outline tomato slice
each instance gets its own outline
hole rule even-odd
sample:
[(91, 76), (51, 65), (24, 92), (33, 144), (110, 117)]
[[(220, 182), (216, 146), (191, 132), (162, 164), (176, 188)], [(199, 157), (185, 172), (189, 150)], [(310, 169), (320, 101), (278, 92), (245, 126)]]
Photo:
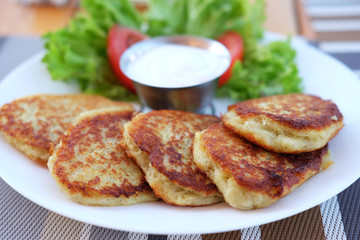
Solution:
[(112, 69), (121, 84), (130, 90), (135, 93), (136, 92), (134, 86), (132, 82), (121, 70), (119, 65), (119, 61), (121, 56), (126, 49), (135, 43), (142, 40), (148, 37), (135, 30), (117, 25), (114, 25), (110, 30), (108, 34), (107, 41), (107, 51), (108, 59), (110, 63)]
[(232, 31), (227, 31), (229, 32), (226, 32), (216, 40), (220, 42), (229, 50), (231, 57), (231, 64), (228, 70), (220, 77), (218, 85), (219, 87), (226, 83), (229, 79), (231, 77), (233, 65), (237, 60), (241, 60), (243, 59), (244, 51), (244, 45), (242, 37), (237, 33)]

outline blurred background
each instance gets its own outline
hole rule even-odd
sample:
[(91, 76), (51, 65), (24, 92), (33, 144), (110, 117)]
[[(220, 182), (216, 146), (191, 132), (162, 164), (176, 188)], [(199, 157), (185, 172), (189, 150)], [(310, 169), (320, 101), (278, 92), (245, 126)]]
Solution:
[[(43, 34), (48, 31), (55, 30), (66, 25), (69, 19), (79, 10), (78, 5), (78, 0), (0, 0), (0, 35), (33, 35), (38, 36)], [(298, 32), (297, 25), (296, 1), (288, 0), (266, 0), (267, 4), (267, 14), (266, 29), (285, 34), (294, 34)], [(135, 0), (134, 3), (140, 7), (146, 4), (146, 0)]]
[[(266, 0), (267, 6), (266, 10), (267, 14), (267, 18), (265, 22), (265, 29), (287, 35), (301, 35), (310, 41), (315, 43), (319, 48), (328, 53), (333, 55), (346, 64), (351, 68), (360, 76), (360, 0)], [(29, 37), (38, 37), (49, 31), (58, 29), (66, 25), (70, 18), (79, 11), (78, 0), (0, 0), (0, 37), (12, 37), (16, 36)], [(141, 7), (146, 6), (146, 0), (135, 0), (134, 3)]]

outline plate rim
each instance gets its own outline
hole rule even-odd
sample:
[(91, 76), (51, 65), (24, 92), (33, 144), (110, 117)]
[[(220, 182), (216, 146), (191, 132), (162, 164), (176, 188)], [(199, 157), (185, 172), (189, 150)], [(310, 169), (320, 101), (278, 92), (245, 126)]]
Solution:
[[(175, 232), (172, 230), (171, 232), (163, 231), (153, 231), (149, 230), (143, 231), (139, 231), (139, 228), (133, 227), (132, 229), (131, 227), (123, 228), (122, 226), (116, 227), (110, 226), (106, 224), (103, 224), (100, 222), (89, 221), (79, 216), (78, 218), (74, 218), (74, 216), (65, 212), (55, 210), (48, 205), (43, 202), (39, 203), (38, 199), (25, 193), (18, 185), (13, 183), (9, 178), (4, 177), (3, 171), (0, 170), (0, 175), (3, 180), (11, 187), (16, 191), (26, 198), (39, 205), (49, 210), (57, 213), (68, 218), (102, 227), (123, 231), (138, 232), (153, 234), (201, 234), (216, 233), (235, 230), (253, 226), (254, 225), (248, 226), (246, 224), (241, 227), (235, 227), (236, 224), (227, 229), (221, 227), (210, 229), (206, 231), (195, 231), (197, 230), (183, 232), (181, 231)], [(335, 196), (348, 187), (357, 180), (360, 176), (360, 171), (359, 171), (358, 177), (353, 176), (354, 180), (350, 183), (345, 183), (346, 187), (342, 189), (338, 188), (335, 194), (331, 193), (330, 192), (327, 196), (323, 196), (314, 203), (308, 203), (305, 208), (301, 208), (297, 209), (290, 214), (284, 214), (279, 217), (275, 217), (274, 219), (268, 219), (268, 221), (263, 221), (260, 225), (280, 220), (297, 214), (304, 211), (308, 210), (312, 207), (316, 206), (334, 196)], [(11, 80), (12, 77), (23, 70), (42, 59), (43, 54), (44, 56), (44, 51), (35, 54), (15, 67), (15, 68), (6, 75), (0, 83), (0, 93)], [(320, 53), (335, 60), (346, 68), (351, 71), (348, 67), (336, 59), (315, 48), (309, 45), (307, 46), (313, 48)], [(354, 75), (356, 77), (355, 72)]]

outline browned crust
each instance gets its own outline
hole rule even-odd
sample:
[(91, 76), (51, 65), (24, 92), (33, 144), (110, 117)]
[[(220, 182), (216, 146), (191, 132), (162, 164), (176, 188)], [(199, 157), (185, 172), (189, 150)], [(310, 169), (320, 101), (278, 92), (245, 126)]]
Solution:
[[(213, 123), (220, 122), (220, 119), (214, 116), (194, 114), (195, 113), (169, 110), (162, 110), (158, 111), (153, 111), (145, 114), (139, 115), (131, 121), (131, 125), (129, 134), (141, 151), (146, 152), (151, 165), (164, 175), (171, 181), (185, 188), (190, 188), (198, 192), (209, 195), (217, 192), (217, 188), (203, 172), (197, 167), (193, 161), (192, 150), (192, 143), (195, 133), (204, 129)], [(177, 138), (173, 137), (164, 143), (157, 132), (162, 128), (172, 126), (169, 131), (177, 135)], [(191, 138), (191, 143), (185, 150), (183, 145), (186, 138)], [(168, 156), (168, 162), (171, 166), (171, 168), (164, 166), (164, 156)], [(182, 170), (175, 170), (176, 168)]]
[[(78, 125), (70, 127), (67, 132), (71, 132), (71, 134), (62, 135), (61, 141), (62, 145), (55, 153), (57, 159), (54, 164), (53, 171), (58, 178), (60, 183), (68, 188), (71, 194), (81, 193), (85, 197), (103, 196), (105, 195), (117, 198), (121, 196), (129, 197), (135, 195), (146, 192), (152, 192), (152, 190), (146, 181), (144, 176), (141, 177), (139, 185), (135, 186), (128, 182), (126, 177), (121, 185), (117, 185), (113, 184), (104, 188), (96, 189), (96, 186), (99, 184), (100, 180), (99, 176), (95, 176), (87, 182), (73, 181), (69, 181), (69, 172), (62, 166), (71, 160), (73, 164), (69, 168), (74, 171), (86, 165), (91, 165), (91, 161), (86, 163), (74, 160), (76, 158), (75, 153), (75, 147), (78, 147), (76, 151), (80, 154), (84, 154), (85, 155), (89, 147), (96, 142), (99, 149), (105, 147), (102, 141), (101, 131), (106, 128), (106, 138), (116, 138), (119, 143), (122, 137), (123, 123), (131, 119), (133, 112), (128, 110), (127, 112), (102, 114), (82, 121)], [(109, 158), (104, 159), (104, 165), (108, 166), (103, 171), (103, 173), (112, 172), (115, 174), (122, 174), (122, 173), (113, 172), (115, 171), (112, 165), (121, 162), (126, 162), (127, 165), (136, 164), (133, 160), (127, 157), (123, 149), (118, 145), (118, 150), (112, 151), (110, 160)], [(120, 152), (124, 152), (121, 156), (116, 155), (115, 151)], [(86, 141), (90, 133), (92, 137), (91, 141)], [(90, 127), (91, 129), (84, 134), (82, 133)]]
[[(18, 99), (1, 107), (0, 112), (0, 131), (13, 138), (20, 139), (23, 143), (33, 147), (42, 151), (48, 151), (50, 154), (51, 144), (56, 145), (64, 131), (69, 127), (73, 119), (79, 114), (84, 111), (105, 107), (116, 106), (124, 106), (128, 108), (133, 108), (129, 103), (116, 102), (97, 95), (79, 94), (69, 94), (65, 95), (38, 95), (30, 96)], [(28, 121), (20, 119), (26, 114), (30, 112), (30, 108), (37, 108), (38, 110), (33, 112), (33, 119)], [(33, 125), (35, 122), (39, 129), (34, 129)]]
[[(30, 159), (39, 164), (43, 167), (47, 167), (47, 160), (49, 156), (48, 152), (43, 150), (44, 149), (39, 149), (34, 147), (33, 150), (35, 151), (31, 152), (28, 152), (24, 151), (23, 153)], [(14, 147), (20, 150), (26, 144), (19, 140), (5, 134), (2, 134), (5, 140), (11, 144)], [(40, 156), (42, 157), (37, 157)]]
[[(335, 103), (328, 100), (326, 101), (316, 96), (308, 95), (298, 93), (300, 94), (293, 94), (279, 95), (248, 100), (229, 106), (227, 109), (235, 111), (237, 115), (244, 119), (250, 118), (254, 116), (261, 115), (271, 119), (291, 128), (300, 130), (311, 129), (320, 130), (325, 127), (329, 126), (335, 122), (339, 122), (343, 120), (343, 117)], [(262, 102), (268, 104), (266, 108), (261, 107)], [(338, 119), (334, 122), (334, 116)]]
[(271, 198), (278, 199), (288, 194), (293, 186), (304, 182), (309, 176), (319, 172), (322, 164), (322, 159), (328, 150), (327, 145), (322, 149), (307, 153), (297, 154), (278, 154), (269, 152), (239, 137), (222, 124), (214, 124), (202, 133), (202, 139), (208, 155), (227, 173), (234, 177), (237, 184), (253, 192), (258, 192), (271, 197)]

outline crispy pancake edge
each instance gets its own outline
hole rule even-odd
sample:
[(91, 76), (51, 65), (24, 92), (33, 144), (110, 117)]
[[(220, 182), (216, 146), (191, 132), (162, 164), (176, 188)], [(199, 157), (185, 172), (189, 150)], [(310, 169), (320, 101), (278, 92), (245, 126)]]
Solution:
[[(301, 130), (310, 129), (321, 129), (334, 123), (342, 121), (343, 117), (336, 104), (329, 100), (323, 100), (319, 97), (311, 95), (298, 93), (298, 94), (275, 95), (273, 96), (254, 99), (248, 100), (231, 105), (228, 108), (229, 112), (231, 110), (235, 111), (238, 116), (240, 115), (244, 118), (248, 118), (257, 115), (263, 115), (290, 128)], [(264, 102), (272, 102), (279, 103), (276, 101), (283, 101), (285, 100), (291, 101), (289, 106), (288, 102), (281, 106), (281, 110), (289, 110), (290, 113), (295, 104), (300, 102), (304, 104), (308, 104), (311, 106), (309, 110), (321, 112), (321, 117), (312, 116), (314, 115), (309, 116), (310, 120), (300, 118), (295, 112), (288, 117), (276, 111), (275, 113), (267, 112), (258, 109), (257, 105), (258, 105)], [(293, 99), (287, 99), (289, 98), (295, 98)]]

